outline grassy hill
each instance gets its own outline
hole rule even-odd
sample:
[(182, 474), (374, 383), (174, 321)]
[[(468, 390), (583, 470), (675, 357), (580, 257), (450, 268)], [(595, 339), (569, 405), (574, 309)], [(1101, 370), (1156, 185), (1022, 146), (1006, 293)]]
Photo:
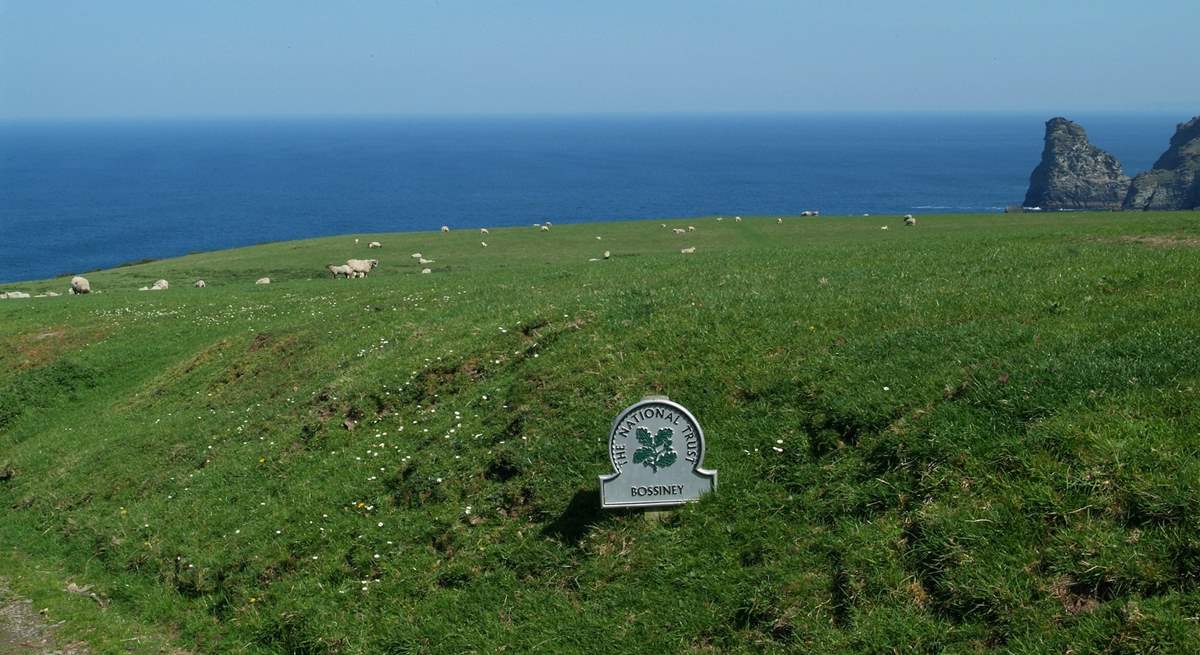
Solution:
[[(1195, 653), (1200, 644), (1200, 214), (932, 215), (907, 228), (894, 217), (666, 221), (697, 230), (679, 237), (656, 221), (492, 230), (484, 249), (476, 232), (353, 235), (195, 255), (88, 274), (93, 295), (0, 302), (0, 577), (100, 652), (308, 653), (645, 652)], [(597, 476), (607, 472), (606, 433), (617, 411), (649, 393), (667, 394), (693, 411), (709, 438), (705, 466), (720, 469), (720, 489), (700, 502), (659, 516), (599, 509)], [(382, 265), (366, 280), (332, 280), (322, 267), (352, 257), (377, 257)], [(31, 292), (67, 290), (61, 279), (0, 287)], [(166, 292), (136, 292), (160, 277), (172, 282)], [(62, 591), (68, 583), (91, 587), (97, 598)], [(437, 260), (423, 276), (412, 252)]]

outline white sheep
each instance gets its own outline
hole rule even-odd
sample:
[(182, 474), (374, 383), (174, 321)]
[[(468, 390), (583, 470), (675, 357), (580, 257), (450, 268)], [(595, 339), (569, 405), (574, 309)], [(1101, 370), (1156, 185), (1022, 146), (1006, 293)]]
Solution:
[(422, 258), (420, 259), (419, 260), (419, 264), (424, 265), (435, 263), (435, 260)]
[(418, 259), (422, 257), (423, 257), (422, 253), (418, 252), (411, 254), (411, 258)]
[(159, 279), (148, 289), (154, 291), (168, 290), (169, 284), (167, 280), (163, 279)]
[(196, 288), (204, 288), (206, 287), (206, 283), (203, 279), (199, 279), (192, 285)]
[(69, 292), (73, 295), (78, 294), (87, 294), (91, 292), (90, 284), (88, 280), (81, 276), (74, 276), (70, 282)]
[(885, 226), (881, 226), (881, 230), (887, 230), (889, 229), (888, 226), (884, 225)]
[(548, 223), (540, 226), (540, 230), (543, 231), (549, 231), (551, 227)]
[(447, 225), (443, 225), (441, 228), (441, 232), (445, 233), (449, 233), (450, 229)]
[(373, 241), (368, 244), (368, 248), (372, 249), (377, 248), (382, 248), (382, 246), (381, 242), (377, 241)]
[(603, 252), (603, 258), (607, 260), (611, 257), (611, 252), (607, 250)]
[(490, 234), (488, 229), (486, 228), (481, 228), (480, 230), (480, 234), (482, 235), (486, 235)]
[(724, 220), (723, 217), (717, 217), (716, 220), (717, 222), (721, 222)]
[(488, 246), (487, 242), (483, 241), (481, 241), (481, 246), (486, 248)]
[(600, 236), (596, 236), (595, 239), (598, 240), (602, 240), (602, 237)]
[(673, 228), (673, 233), (677, 235), (682, 235), (686, 233), (685, 229), (679, 228)]
[(355, 272), (349, 265), (328, 265), (326, 268), (335, 279), (340, 276), (347, 278), (353, 277)]
[(17, 291), (10, 291), (12, 292), (0, 293), (0, 300), (5, 299), (26, 299), (32, 297), (28, 293)]
[(696, 251), (696, 247), (692, 246), (694, 247), (690, 247), (682, 249), (680, 250), (681, 254), (694, 254)]
[(267, 285), (271, 283), (271, 279), (268, 277), (263, 277), (256, 280), (255, 285)]
[(378, 260), (374, 259), (367, 260), (359, 259), (351, 259), (346, 261), (346, 265), (350, 267), (353, 272), (353, 277), (366, 277), (369, 272), (378, 266)]
[(734, 220), (739, 223), (742, 222), (742, 217), (740, 216), (735, 216)]
[(687, 229), (689, 231), (694, 231), (697, 229), (693, 226), (689, 225)]
[(779, 217), (781, 218), (777, 218), (777, 223), (779, 224), (783, 224), (783, 218)]
[(915, 226), (917, 222), (913, 216), (909, 215), (904, 218), (904, 224), (907, 226)]
[(420, 272), (423, 274), (431, 274), (432, 272), (433, 271), (429, 268), (425, 268)]

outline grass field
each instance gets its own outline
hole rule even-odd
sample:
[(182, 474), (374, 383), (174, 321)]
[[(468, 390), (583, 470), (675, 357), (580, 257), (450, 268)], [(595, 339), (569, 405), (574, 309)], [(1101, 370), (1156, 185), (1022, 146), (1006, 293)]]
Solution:
[[(895, 217), (667, 220), (668, 227), (697, 226), (683, 237), (653, 221), (492, 230), (483, 249), (478, 232), (351, 235), (202, 254), (87, 274), (97, 295), (0, 301), (0, 577), (99, 652), (308, 653), (753, 653), (1194, 653), (1200, 651), (1200, 214), (932, 215), (907, 228)], [(606, 433), (616, 412), (649, 393), (667, 394), (697, 415), (709, 439), (705, 465), (720, 470), (720, 489), (703, 501), (659, 516), (599, 509), (597, 476), (607, 472)], [(322, 267), (352, 257), (378, 257), (381, 267), (366, 280), (330, 280)], [(0, 290), (66, 291), (60, 280), (0, 286)], [(136, 292), (161, 276), (173, 284), (166, 292)], [(62, 591), (68, 583), (91, 587), (97, 598)], [(412, 252), (437, 260), (423, 276)]]

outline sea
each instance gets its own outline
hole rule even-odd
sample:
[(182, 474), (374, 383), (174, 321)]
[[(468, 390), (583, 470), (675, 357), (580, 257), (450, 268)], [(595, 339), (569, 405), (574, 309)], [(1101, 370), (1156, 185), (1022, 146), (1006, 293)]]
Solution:
[[(783, 215), (818, 209), (824, 216), (874, 214), (996, 212), (1023, 199), (1030, 173), (1040, 159), (1046, 114), (808, 114), (137, 120), (0, 122), (0, 283), (77, 273), (135, 261), (267, 242), (348, 233), (514, 226), (546, 221), (566, 223), (712, 215)], [(1159, 114), (1075, 114), (1095, 144), (1115, 154), (1130, 174), (1150, 168), (1183, 116)]]

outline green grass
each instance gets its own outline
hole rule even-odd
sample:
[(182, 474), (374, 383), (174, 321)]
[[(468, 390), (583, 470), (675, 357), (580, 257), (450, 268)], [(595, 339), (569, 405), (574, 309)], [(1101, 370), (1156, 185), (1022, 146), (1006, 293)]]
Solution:
[[(1193, 653), (1200, 649), (1200, 275), (1200, 214), (1106, 214), (925, 216), (911, 229), (893, 217), (666, 221), (698, 230), (678, 237), (656, 221), (492, 230), (483, 249), (477, 231), (345, 236), (194, 255), (89, 274), (91, 296), (0, 301), (0, 472), (0, 573), (103, 652), (156, 652), (166, 644), (203, 653), (725, 652), (868, 653)], [(665, 393), (696, 414), (709, 438), (705, 466), (721, 471), (718, 492), (660, 518), (599, 509), (597, 476), (607, 472), (606, 431), (618, 410), (649, 393)], [(331, 280), (322, 267), (354, 256), (380, 258), (382, 266), (367, 280)], [(60, 590), (68, 579), (101, 592), (108, 607)], [(66, 291), (60, 279), (4, 286), (1, 290)], [(161, 276), (173, 284), (167, 292), (136, 292)], [(436, 259), (428, 276), (409, 254)]]

